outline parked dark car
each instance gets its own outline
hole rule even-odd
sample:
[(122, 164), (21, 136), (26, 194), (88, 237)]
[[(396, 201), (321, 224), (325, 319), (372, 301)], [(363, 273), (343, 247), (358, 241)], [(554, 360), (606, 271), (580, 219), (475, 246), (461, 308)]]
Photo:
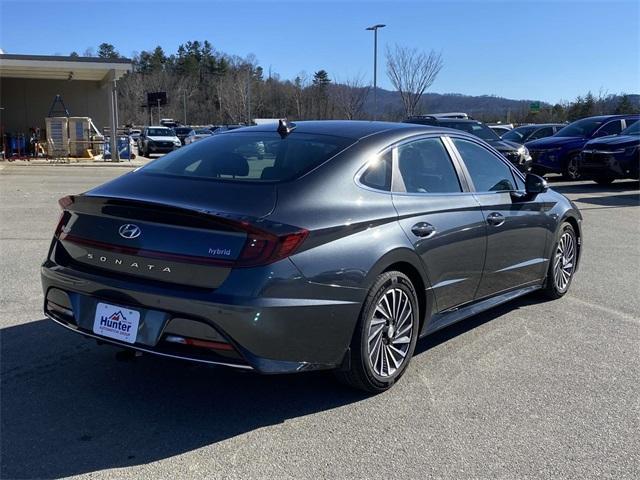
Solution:
[(407, 118), (404, 123), (410, 123), (444, 127), (464, 131), (480, 138), (497, 150), (522, 172), (528, 172), (531, 168), (531, 158), (527, 149), (524, 145), (507, 140), (502, 139), (490, 128), (481, 122), (476, 120), (466, 119), (453, 119), (437, 117), (428, 115)]
[(502, 139), (503, 135), (512, 130), (515, 127), (511, 124), (487, 124), (488, 127)]
[(606, 116), (595, 116), (578, 120), (564, 127), (553, 136), (532, 141), (526, 143), (533, 159), (533, 171), (539, 174), (554, 173), (561, 173), (566, 180), (576, 180), (580, 179), (579, 162), (579, 156), (586, 143), (591, 139), (618, 134), (625, 128), (640, 118), (638, 115), (608, 115)]
[[(567, 198), (549, 189), (543, 179), (530, 173), (525, 178), (493, 148), (475, 136), (454, 130), (398, 123), (339, 121), (321, 121), (251, 127), (218, 135), (179, 150), (83, 194), (61, 198), (63, 212), (42, 269), (45, 315), (73, 332), (122, 347), (165, 356), (268, 373), (334, 369), (340, 379), (360, 389), (376, 392), (390, 388), (406, 370), (418, 338), (482, 311), (538, 289), (553, 299), (566, 294), (579, 262), (582, 235), (580, 212)], [(262, 159), (238, 153), (257, 150), (256, 145), (268, 146)]]
[(138, 151), (142, 156), (149, 157), (151, 154), (166, 153), (173, 151), (181, 146), (181, 142), (172, 129), (164, 126), (150, 126), (143, 129), (138, 139)]
[(174, 131), (176, 135), (180, 140), (182, 145), (185, 145), (185, 142), (186, 138), (193, 129), (192, 127), (184, 126), (179, 126), (181, 127), (177, 127), (173, 128)]
[(580, 172), (584, 177), (592, 179), (598, 183), (606, 185), (617, 179), (631, 178), (636, 179), (640, 178), (640, 122), (635, 122), (618, 135), (604, 137), (589, 141), (581, 152), (579, 166)]
[(566, 124), (560, 124), (550, 123), (548, 124), (538, 124), (524, 125), (513, 129), (501, 136), (502, 139), (512, 141), (521, 144), (534, 140), (551, 136), (555, 134), (560, 130), (566, 126)]

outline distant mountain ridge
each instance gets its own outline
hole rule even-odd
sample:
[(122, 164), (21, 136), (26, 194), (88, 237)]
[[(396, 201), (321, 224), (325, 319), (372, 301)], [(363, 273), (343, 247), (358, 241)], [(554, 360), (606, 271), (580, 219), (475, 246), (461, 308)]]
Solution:
[[(532, 102), (539, 102), (541, 108), (552, 107), (550, 103), (533, 99), (510, 99), (493, 95), (486, 95), (474, 96), (455, 93), (427, 93), (422, 96), (420, 107), (418, 110), (420, 114), (450, 112), (464, 112), (476, 118), (485, 119), (505, 120), (509, 112), (513, 115), (519, 112), (528, 111)], [(378, 112), (397, 117), (402, 117), (401, 103), (398, 92), (377, 88)], [(365, 113), (373, 114), (373, 96), (369, 95), (364, 106)], [(628, 94), (629, 101), (636, 107), (640, 109), (640, 94)], [(619, 101), (622, 95), (612, 95), (606, 102), (615, 106)]]

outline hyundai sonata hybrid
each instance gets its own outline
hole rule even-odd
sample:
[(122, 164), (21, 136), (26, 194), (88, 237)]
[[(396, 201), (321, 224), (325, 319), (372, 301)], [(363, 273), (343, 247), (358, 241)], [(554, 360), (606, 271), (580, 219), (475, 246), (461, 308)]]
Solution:
[(88, 338), (153, 354), (271, 374), (332, 368), (343, 382), (366, 391), (379, 392), (391, 387), (407, 369), (418, 338), (497, 305), (537, 290), (554, 299), (566, 294), (579, 263), (582, 242), (581, 215), (575, 205), (534, 174), (524, 175), (480, 138), (458, 130), (399, 123), (341, 121), (281, 122), (277, 124), (232, 130), (175, 151), (136, 170), (79, 195), (61, 198), (62, 211), (42, 272), (45, 314), (57, 323)]

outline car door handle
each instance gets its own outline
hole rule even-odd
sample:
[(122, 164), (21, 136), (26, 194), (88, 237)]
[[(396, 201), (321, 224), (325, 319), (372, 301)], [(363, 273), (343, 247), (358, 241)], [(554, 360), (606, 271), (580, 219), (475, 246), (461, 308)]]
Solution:
[(498, 226), (502, 225), (505, 221), (505, 217), (501, 214), (496, 212), (492, 212), (494, 213), (489, 214), (486, 219), (487, 223), (488, 223), (493, 226)]
[(411, 229), (413, 234), (419, 237), (423, 237), (427, 238), (431, 236), (436, 233), (436, 228), (432, 225), (425, 222), (421, 222), (414, 225)]

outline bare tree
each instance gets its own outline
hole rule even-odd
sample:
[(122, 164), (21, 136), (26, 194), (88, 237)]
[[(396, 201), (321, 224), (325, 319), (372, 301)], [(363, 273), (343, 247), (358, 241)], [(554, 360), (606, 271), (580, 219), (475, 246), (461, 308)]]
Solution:
[(231, 122), (236, 123), (244, 121), (250, 123), (249, 113), (250, 109), (249, 102), (253, 102), (251, 98), (251, 83), (254, 83), (255, 77), (256, 64), (253, 57), (242, 58), (235, 56), (230, 56), (228, 60), (230, 67), (227, 73), (220, 79), (218, 93), (222, 112)]
[(442, 54), (432, 50), (428, 54), (411, 48), (395, 45), (394, 49), (387, 47), (386, 55), (387, 73), (390, 80), (400, 95), (406, 117), (414, 115), (421, 98), (426, 89), (432, 85), (443, 66)]
[(331, 94), (334, 103), (342, 113), (346, 119), (351, 120), (361, 118), (364, 104), (370, 90), (370, 86), (364, 84), (363, 75), (358, 75), (341, 81), (337, 79), (331, 89)]

